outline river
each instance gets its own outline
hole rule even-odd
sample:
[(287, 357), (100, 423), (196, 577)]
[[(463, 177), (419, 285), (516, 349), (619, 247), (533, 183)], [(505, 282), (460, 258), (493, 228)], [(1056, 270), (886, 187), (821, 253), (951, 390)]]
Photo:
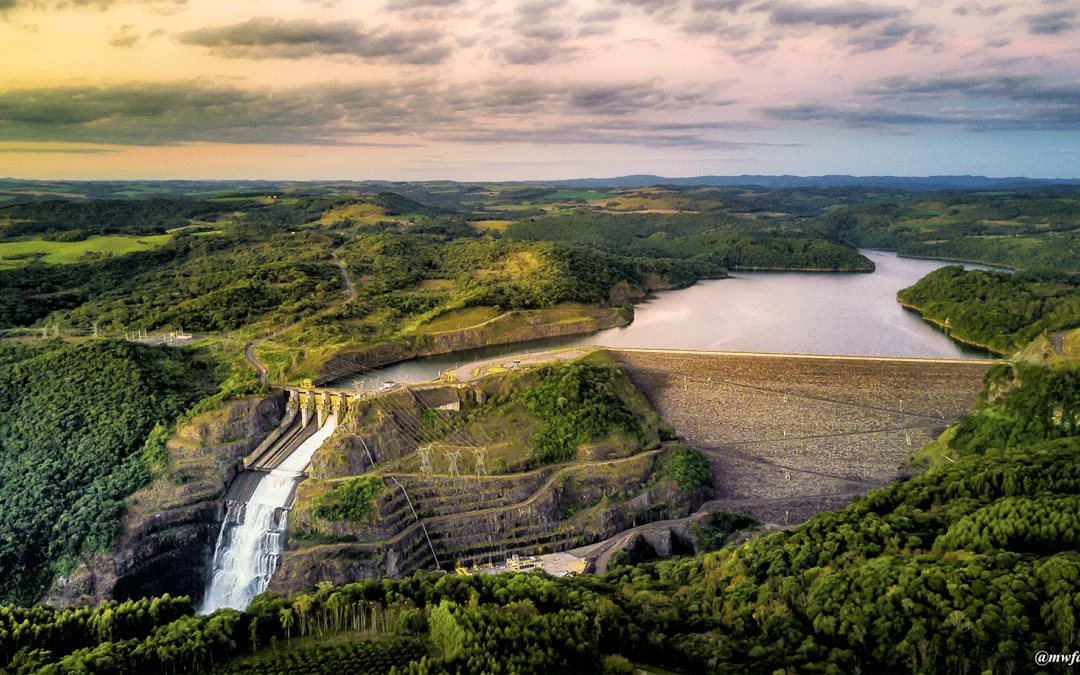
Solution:
[[(894, 253), (863, 250), (876, 266), (874, 273), (739, 272), (726, 279), (702, 281), (686, 289), (663, 292), (636, 307), (632, 324), (587, 335), (495, 346), (403, 362), (379, 370), (379, 381), (418, 382), (436, 378), (445, 369), (489, 358), (567, 346), (586, 344), (628, 347), (727, 351), (947, 358), (987, 358), (987, 353), (961, 345), (896, 301), (896, 293), (937, 268), (954, 263), (897, 257)], [(991, 269), (980, 265), (964, 264), (967, 268)], [(352, 380), (338, 385), (353, 388)]]

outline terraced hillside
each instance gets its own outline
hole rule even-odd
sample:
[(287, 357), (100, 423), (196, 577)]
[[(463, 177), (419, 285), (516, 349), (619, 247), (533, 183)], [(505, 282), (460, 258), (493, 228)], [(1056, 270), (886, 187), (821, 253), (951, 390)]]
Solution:
[(799, 522), (820, 511), (842, 507), (852, 496), (883, 485), (902, 475), (909, 456), (972, 410), (990, 361), (947, 361), (621, 350), (611, 351), (666, 423), (671, 425), (682, 440), (701, 449), (710, 459), (716, 476), (716, 499), (703, 508), (747, 511), (765, 521), (783, 525)]
[(470, 383), (399, 392), (369, 400), (356, 408), (312, 460), (309, 479), (300, 485), (290, 520), (290, 541), (270, 588), (286, 593), (306, 589), (321, 581), (346, 582), (364, 578), (402, 577), (421, 569), (447, 568), (502, 560), (514, 552), (523, 555), (561, 551), (604, 539), (642, 523), (689, 515), (712, 494), (706, 461), (694, 451), (706, 476), (699, 484), (686, 480), (686, 450), (676, 451), (670, 432), (635, 387), (605, 354), (597, 353), (574, 362), (490, 376)]

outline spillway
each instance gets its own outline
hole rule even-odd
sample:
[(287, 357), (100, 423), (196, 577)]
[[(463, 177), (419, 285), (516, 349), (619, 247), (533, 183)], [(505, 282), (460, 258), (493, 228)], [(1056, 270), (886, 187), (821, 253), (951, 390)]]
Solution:
[(246, 501), (228, 501), (227, 512), (218, 537), (212, 564), (212, 576), (199, 612), (207, 614), (222, 608), (245, 609), (255, 596), (265, 591), (281, 557), (283, 540), (287, 530), (288, 504), (315, 452), (336, 429), (336, 418), (331, 414), (324, 424), (274, 469), (261, 477), (252, 494)]

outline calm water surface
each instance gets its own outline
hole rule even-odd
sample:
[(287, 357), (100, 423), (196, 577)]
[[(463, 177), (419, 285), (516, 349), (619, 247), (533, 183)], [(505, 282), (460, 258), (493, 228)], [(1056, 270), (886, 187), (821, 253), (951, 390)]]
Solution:
[[(931, 271), (951, 263), (901, 258), (890, 252), (861, 251), (877, 265), (874, 273), (738, 272), (728, 279), (703, 281), (687, 289), (659, 293), (656, 297), (636, 306), (634, 322), (625, 327), (602, 331), (593, 335), (553, 339), (498, 346), (418, 359), (380, 369), (378, 379), (414, 382), (434, 379), (442, 370), (485, 359), (578, 344), (595, 344), (619, 347), (912, 357), (986, 358), (987, 353), (963, 347), (895, 301), (897, 291), (912, 285)], [(965, 267), (987, 269), (976, 264)]]
[(880, 356), (985, 358), (985, 353), (971, 351), (948, 338), (943, 332), (921, 319), (917, 313), (904, 309), (895, 299), (898, 291), (911, 285), (930, 272), (950, 263), (900, 258), (891, 252), (861, 251), (877, 265), (874, 273), (829, 274), (811, 273), (740, 272), (727, 279), (705, 281), (684, 290), (661, 293), (657, 298), (636, 307), (635, 321), (627, 327), (605, 331), (581, 340), (585, 343), (627, 347)]

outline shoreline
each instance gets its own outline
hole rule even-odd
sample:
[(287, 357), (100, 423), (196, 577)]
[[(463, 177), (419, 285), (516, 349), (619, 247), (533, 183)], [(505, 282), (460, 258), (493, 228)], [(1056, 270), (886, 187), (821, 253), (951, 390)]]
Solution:
[(729, 268), (729, 271), (740, 272), (772, 272), (781, 273), (785, 272), (806, 273), (826, 273), (849, 274), (872, 273), (876, 271), (876, 266), (856, 268), (841, 269), (829, 268), (791, 268), (769, 267), (751, 267), (738, 266)]
[(918, 260), (922, 260), (937, 261), (953, 263), (966, 263), (998, 268), (1015, 272), (1022, 272), (1025, 268), (1016, 267), (1009, 265), (978, 260), (935, 256), (930, 256), (903, 254), (897, 251), (886, 251), (884, 252), (895, 253), (898, 258), (904, 258)]
[(996, 355), (1001, 358), (1008, 358), (1008, 353), (978, 342), (968, 339), (956, 336), (951, 327), (940, 321), (931, 317), (927, 316), (924, 310), (914, 305), (909, 304), (897, 299), (897, 301), (902, 307), (919, 313), (921, 319), (938, 327), (951, 339), (964, 344), (978, 348)]

